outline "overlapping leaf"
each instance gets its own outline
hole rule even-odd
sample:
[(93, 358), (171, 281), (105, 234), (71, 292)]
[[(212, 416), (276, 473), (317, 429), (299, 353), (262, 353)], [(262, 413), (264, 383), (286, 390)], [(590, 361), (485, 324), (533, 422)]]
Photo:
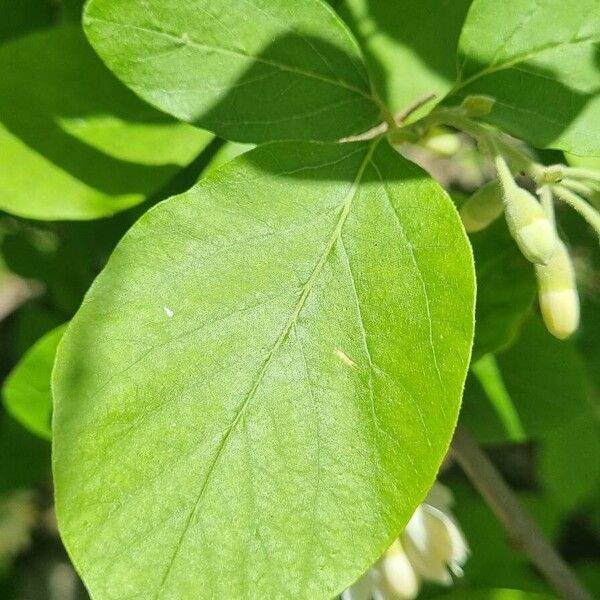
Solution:
[(58, 344), (64, 332), (65, 326), (60, 326), (42, 337), (26, 354), (12, 372), (4, 384), (2, 392), (5, 405), (10, 414), (25, 427), (34, 433), (46, 439), (51, 439), (51, 417), (52, 413), (51, 374)]
[(64, 26), (16, 40), (0, 48), (0, 208), (15, 215), (40, 219), (90, 219), (112, 214), (142, 201), (163, 185), (204, 148), (211, 138), (210, 134), (174, 121), (143, 103), (114, 78), (93, 52), (79, 28), (75, 26)]
[(600, 137), (597, 132), (600, 119), (600, 69), (598, 63), (600, 44), (600, 2), (596, 0), (579, 0), (576, 5), (560, 0), (474, 0), (461, 35), (459, 47), (460, 77), (448, 101), (455, 102), (471, 94), (484, 94), (493, 97), (496, 101), (488, 121), (539, 147), (553, 147), (584, 155), (600, 155)]
[(54, 465), (59, 519), (63, 537), (94, 598), (141, 596), (151, 598), (268, 597), (329, 598), (356, 579), (397, 535), (431, 484), (448, 445), (457, 414), (472, 339), (474, 283), (470, 251), (452, 203), (438, 185), (383, 143), (342, 145), (283, 143), (264, 145), (234, 160), (191, 190), (150, 210), (123, 240), (88, 295), (60, 345), (55, 374)]
[(338, 12), (346, 19), (362, 48), (375, 84), (381, 96), (394, 112), (400, 112), (428, 95), (436, 95), (426, 106), (430, 109), (451, 89), (457, 78), (456, 54), (460, 32), (471, 0), (455, 0), (451, 1), (427, 0), (400, 3), (387, 0), (344, 0), (336, 3)]
[(92, 0), (86, 7), (84, 18), (85, 30), (92, 44), (109, 67), (133, 90), (153, 105), (178, 118), (215, 132), (229, 140), (252, 142), (287, 139), (332, 140), (364, 131), (379, 122), (381, 109), (374, 99), (357, 44), (335, 14), (319, 0), (290, 3), (286, 0), (195, 0), (183, 3), (178, 0), (151, 0), (143, 4), (136, 0)]

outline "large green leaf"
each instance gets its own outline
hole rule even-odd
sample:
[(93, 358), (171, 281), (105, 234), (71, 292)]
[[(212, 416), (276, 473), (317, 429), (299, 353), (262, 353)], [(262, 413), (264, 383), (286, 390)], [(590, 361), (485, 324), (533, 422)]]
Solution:
[(473, 335), (474, 274), (470, 250), (452, 202), (436, 183), (384, 143), (374, 144), (279, 143), (262, 146), (233, 160), (185, 194), (153, 208), (127, 234), (96, 281), (60, 345), (54, 373), (54, 466), (58, 516), (65, 543), (94, 597), (195, 598), (328, 598), (345, 588), (373, 563), (402, 528), (431, 484), (446, 451), (456, 419)]
[(380, 121), (380, 109), (374, 99), (357, 44), (333, 11), (319, 0), (307, 0), (291, 3), (287, 0), (195, 0), (183, 3), (178, 0), (151, 0), (142, 4), (137, 0), (93, 0), (87, 4), (84, 16), (85, 30), (92, 44), (109, 67), (132, 89), (152, 104), (180, 119), (214, 131), (226, 139), (247, 142), (288, 139), (331, 140), (365, 131)]
[[(459, 36), (471, 0), (423, 0), (399, 3), (388, 0), (343, 0), (338, 11), (350, 26), (362, 48), (375, 84), (380, 95), (394, 112), (399, 112), (428, 95), (435, 94), (438, 101), (451, 89), (457, 78), (456, 54)], [(428, 109), (436, 105), (433, 100), (427, 104)]]
[(466, 20), (459, 46), (460, 76), (449, 101), (457, 101), (470, 94), (486, 94), (496, 99), (495, 105), (487, 120), (539, 147), (553, 147), (584, 155), (600, 155), (600, 134), (598, 130), (600, 119), (600, 70), (598, 63), (600, 36), (600, 2), (596, 0), (579, 0), (576, 5), (562, 0), (474, 0)]
[(206, 146), (211, 137), (208, 133), (174, 121), (143, 103), (114, 78), (94, 53), (77, 26), (64, 26), (23, 38), (0, 47), (0, 209), (22, 216), (41, 219), (90, 219), (115, 213), (140, 202), (163, 185)]
[(51, 374), (58, 344), (64, 332), (65, 326), (60, 326), (42, 337), (26, 354), (11, 373), (4, 384), (2, 392), (6, 409), (14, 418), (31, 431), (46, 439), (51, 439), (51, 417), (52, 411)]

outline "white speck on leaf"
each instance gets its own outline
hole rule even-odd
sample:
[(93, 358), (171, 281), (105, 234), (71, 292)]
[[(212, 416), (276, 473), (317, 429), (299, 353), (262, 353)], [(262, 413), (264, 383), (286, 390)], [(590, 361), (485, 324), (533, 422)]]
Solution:
[(170, 308), (166, 306), (164, 307), (164, 311), (166, 315), (169, 319), (173, 317), (174, 315), (174, 311)]
[(344, 363), (347, 365), (355, 368), (357, 366), (355, 362), (346, 354), (342, 351), (336, 348), (334, 352), (338, 358)]

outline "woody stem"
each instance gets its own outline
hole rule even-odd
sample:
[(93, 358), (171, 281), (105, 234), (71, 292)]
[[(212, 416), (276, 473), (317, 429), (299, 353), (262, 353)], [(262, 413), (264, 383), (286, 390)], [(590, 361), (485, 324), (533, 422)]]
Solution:
[(558, 594), (566, 600), (592, 600), (592, 596), (577, 579), (572, 571), (547, 540), (536, 523), (524, 508), (480, 446), (464, 428), (458, 426), (452, 444), (452, 449), (457, 461), (473, 485), (477, 489), (515, 543), (528, 557)]

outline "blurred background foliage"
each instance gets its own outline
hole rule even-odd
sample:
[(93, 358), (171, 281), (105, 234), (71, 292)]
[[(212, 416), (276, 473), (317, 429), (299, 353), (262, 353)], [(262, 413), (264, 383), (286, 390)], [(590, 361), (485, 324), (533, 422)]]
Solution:
[[(87, 290), (124, 232), (153, 204), (189, 188), (202, 176), (250, 147), (222, 142), (206, 133), (173, 122), (132, 98), (94, 57), (79, 29), (82, 0), (0, 0), (0, 81), (13, 83), (17, 91), (0, 87), (0, 206), (10, 212), (0, 212), (0, 371), (4, 382), (0, 415), (0, 598), (10, 600), (73, 600), (87, 597), (60, 543), (53, 512), (50, 458), (50, 375), (56, 344)], [(461, 421), (485, 445), (494, 462), (562, 554), (592, 590), (600, 595), (600, 252), (597, 240), (581, 219), (561, 208), (562, 233), (576, 259), (582, 306), (582, 326), (572, 341), (560, 342), (548, 335), (539, 320), (532, 268), (521, 258), (502, 221), (472, 236), (478, 276), (477, 331), (471, 372), (467, 382)], [(331, 0), (357, 36), (375, 74), (378, 93), (397, 110), (432, 90), (443, 95), (454, 79), (454, 57), (459, 31), (470, 1), (442, 2), (435, 0), (402, 4), (385, 0)], [(471, 596), (466, 591), (508, 587), (549, 595), (547, 588), (449, 457), (441, 478), (455, 493), (455, 512), (472, 550), (464, 575), (449, 598), (526, 598), (502, 592)], [(455, 147), (449, 156), (435, 139), (402, 150), (443, 184), (458, 203), (485, 181), (490, 169), (467, 138), (453, 136)], [(420, 43), (423, 27), (439, 33), (436, 50)], [(424, 589), (422, 597), (444, 596), (447, 590), (431, 586)], [(96, 91), (94, 79), (84, 76), (90, 62), (103, 86)], [(565, 160), (556, 153), (547, 153), (547, 163)], [(85, 80), (86, 95), (71, 94)]]

